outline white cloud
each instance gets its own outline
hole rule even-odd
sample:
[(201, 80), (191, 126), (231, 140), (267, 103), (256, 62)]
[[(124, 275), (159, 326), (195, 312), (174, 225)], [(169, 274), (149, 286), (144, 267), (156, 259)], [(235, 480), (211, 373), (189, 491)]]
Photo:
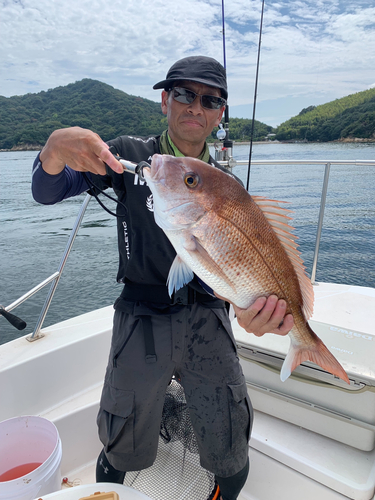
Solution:
[[(113, 0), (66, 0), (62, 3), (51, 0), (2, 0), (0, 23), (2, 54), (0, 61), (0, 95), (8, 96), (45, 90), (86, 78), (98, 79), (128, 93), (156, 100), (160, 100), (160, 94), (152, 90), (152, 84), (164, 78), (168, 67), (179, 58), (192, 54), (207, 54), (223, 62), (221, 0)], [(373, 83), (373, 69), (375, 65), (375, 8), (360, 0), (354, 3), (347, 0), (281, 0), (277, 2), (266, 2), (258, 92), (258, 101), (263, 103), (289, 98), (301, 103), (306, 98), (306, 107), (313, 101), (336, 98), (369, 88)], [(253, 100), (261, 0), (227, 0), (225, 4), (227, 64), (231, 106), (250, 104)], [(277, 108), (273, 116), (277, 122)], [(284, 109), (279, 116), (285, 117)]]

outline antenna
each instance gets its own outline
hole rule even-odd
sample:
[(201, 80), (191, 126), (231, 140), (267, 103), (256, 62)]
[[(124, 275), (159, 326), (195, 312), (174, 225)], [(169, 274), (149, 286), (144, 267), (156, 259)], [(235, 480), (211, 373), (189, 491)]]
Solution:
[(249, 161), (248, 166), (247, 181), (246, 186), (246, 190), (249, 191), (250, 172), (251, 166), (252, 150), (254, 131), (255, 114), (256, 106), (257, 91), (258, 81), (259, 70), (260, 56), (261, 40), (263, 23), (264, 5), (265, 1), (262, 0), (262, 6), (260, 26), (259, 35), (258, 51), (257, 62), (256, 72), (255, 87), (254, 95), (253, 112), (250, 144)]

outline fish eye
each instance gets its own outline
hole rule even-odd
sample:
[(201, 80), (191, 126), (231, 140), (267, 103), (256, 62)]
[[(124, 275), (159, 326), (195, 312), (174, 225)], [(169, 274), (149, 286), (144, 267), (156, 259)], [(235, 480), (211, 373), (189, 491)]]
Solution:
[(193, 172), (191, 172), (184, 175), (184, 181), (187, 187), (191, 188), (195, 188), (198, 185), (199, 181), (199, 176)]

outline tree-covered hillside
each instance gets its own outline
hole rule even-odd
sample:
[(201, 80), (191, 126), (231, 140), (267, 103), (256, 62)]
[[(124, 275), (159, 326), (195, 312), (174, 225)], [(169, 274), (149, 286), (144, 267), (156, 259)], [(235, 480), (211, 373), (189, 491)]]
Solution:
[(14, 96), (10, 98), (0, 97), (0, 148), (4, 149), (29, 143), (43, 145), (53, 130), (64, 127), (73, 126), (88, 128), (99, 134), (105, 141), (122, 134), (148, 135), (152, 132), (159, 133), (166, 127), (166, 119), (161, 110), (160, 104), (140, 97), (131, 96), (104, 83), (88, 78), (78, 82), (35, 94), (28, 94), (21, 96)]
[(277, 129), (276, 139), (281, 141), (290, 140), (325, 141), (329, 141), (338, 140), (346, 138), (352, 138), (375, 139), (375, 87), (368, 90), (344, 97), (319, 106), (311, 106), (302, 110), (299, 115), (281, 124)]
[[(108, 140), (123, 134), (146, 136), (153, 133), (157, 134), (162, 132), (167, 126), (167, 119), (162, 113), (160, 104), (143, 98), (129, 95), (97, 80), (85, 79), (78, 82), (35, 94), (29, 94), (7, 98), (0, 96), (0, 149), (24, 148), (26, 145), (43, 146), (53, 130), (64, 127), (77, 126), (90, 129), (99, 134), (103, 140)], [(232, 140), (250, 140), (251, 120), (239, 119), (232, 119), (230, 123), (230, 136)], [(254, 140), (262, 140), (273, 128), (260, 122), (256, 122)], [(209, 140), (214, 141), (216, 137), (216, 128)]]
[[(7, 98), (0, 96), (0, 149), (25, 148), (30, 144), (36, 147), (44, 145), (48, 137), (55, 129), (72, 126), (79, 126), (90, 129), (97, 133), (105, 140), (124, 134), (144, 136), (161, 133), (167, 126), (167, 120), (161, 111), (160, 103), (131, 95), (96, 80), (86, 79), (78, 82), (35, 94), (29, 94)], [(298, 115), (280, 125), (276, 131), (276, 138), (280, 141), (300, 140), (315, 141), (329, 141), (347, 138), (359, 138), (375, 140), (375, 87), (317, 107), (311, 106), (302, 110)], [(230, 139), (238, 142), (250, 140), (252, 119), (229, 118)], [(254, 141), (265, 140), (268, 134), (275, 132), (274, 128), (255, 120)], [(208, 139), (211, 143), (216, 140), (217, 127)]]

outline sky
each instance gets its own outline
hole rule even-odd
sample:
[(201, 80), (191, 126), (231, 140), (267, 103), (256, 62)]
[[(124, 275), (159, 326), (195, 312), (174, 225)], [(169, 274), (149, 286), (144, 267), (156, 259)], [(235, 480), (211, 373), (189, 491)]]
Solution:
[[(224, 64), (222, 22), (222, 0), (0, 0), (0, 95), (7, 97), (40, 92), (87, 78), (99, 80), (127, 93), (160, 102), (160, 92), (152, 89), (153, 84), (164, 79), (168, 69), (178, 59), (191, 55), (209, 55)], [(276, 126), (295, 115), (308, 106), (322, 104), (375, 86), (375, 5), (370, 0), (302, 0), (276, 1), (266, 0), (265, 4), (256, 105), (255, 118), (269, 125)], [(228, 79), (230, 117), (252, 118), (262, 0), (224, 0), (226, 70)]]

